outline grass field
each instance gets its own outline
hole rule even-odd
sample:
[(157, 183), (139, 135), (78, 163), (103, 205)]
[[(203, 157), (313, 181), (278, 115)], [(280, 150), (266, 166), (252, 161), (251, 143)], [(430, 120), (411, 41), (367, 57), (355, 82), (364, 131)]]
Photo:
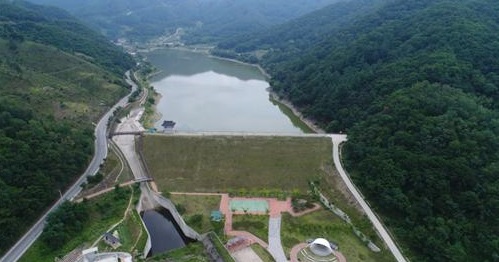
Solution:
[[(182, 216), (189, 226), (190, 226), (200, 234), (206, 233), (214, 230), (213, 223), (210, 222), (210, 216), (212, 210), (219, 210), (221, 196), (201, 196), (183, 195), (171, 194), (170, 198), (175, 205), (176, 205), (178, 210), (184, 209), (181, 213)], [(195, 215), (202, 215), (201, 221), (197, 223), (189, 223)]]
[(201, 137), (191, 137), (148, 135), (144, 137), (144, 154), (147, 165), (159, 188), (162, 192), (175, 191), (200, 192), (209, 192), (270, 191), (274, 190), (290, 192), (294, 190), (298, 190), (303, 193), (309, 189), (307, 181), (324, 175), (325, 170), (331, 170), (333, 165), (331, 154), (332, 145), (329, 138), (275, 137), (247, 137), (239, 136), (227, 137), (223, 136)]
[(233, 215), (233, 220), (232, 224), (233, 230), (243, 231), (247, 231), (253, 234), (265, 242), (268, 242), (268, 230), (269, 216), (265, 215)]

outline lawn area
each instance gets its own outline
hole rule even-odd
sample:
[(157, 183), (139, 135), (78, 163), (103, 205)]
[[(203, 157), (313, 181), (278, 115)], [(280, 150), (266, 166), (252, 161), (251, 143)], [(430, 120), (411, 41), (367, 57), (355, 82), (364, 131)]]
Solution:
[[(29, 262), (33, 261), (42, 262), (53, 262), (55, 257), (62, 257), (72, 250), (78, 247), (88, 247), (102, 235), (109, 227), (122, 219), (125, 210), (128, 205), (132, 192), (131, 188), (122, 188), (120, 193), (113, 191), (103, 195), (81, 203), (79, 203), (89, 205), (89, 213), (90, 219), (82, 226), (82, 230), (78, 235), (67, 242), (64, 246), (57, 250), (49, 250), (45, 244), (39, 238), (24, 255), (19, 261), (24, 262)], [(135, 223), (136, 218), (130, 218), (131, 222), (124, 222), (124, 228), (117, 231), (123, 232), (124, 240), (126, 244), (118, 249), (124, 251), (131, 252), (125, 248), (131, 248), (133, 244), (128, 244), (137, 242), (132, 240), (137, 234), (138, 230), (135, 226), (139, 227), (139, 223)], [(137, 189), (134, 189), (135, 194), (139, 194), (141, 192)], [(138, 196), (134, 195), (134, 199)], [(130, 237), (127, 241), (126, 237)]]
[(307, 182), (324, 175), (326, 170), (333, 170), (334, 165), (331, 157), (332, 145), (330, 138), (302, 137), (262, 137), (240, 136), (214, 136), (192, 137), (153, 135), (147, 135), (143, 138), (145, 159), (151, 173), (160, 190), (164, 192), (174, 191), (195, 192), (254, 192), (258, 193), (271, 191), (288, 192), (295, 190), (305, 193), (309, 188)]
[(282, 215), (281, 234), (282, 244), (287, 255), (293, 246), (308, 239), (313, 239), (318, 237), (322, 237), (339, 244), (340, 250), (349, 262), (364, 261), (394, 261), (394, 259), (388, 251), (384, 250), (379, 253), (375, 253), (369, 250), (354, 234), (350, 226), (341, 220), (335, 215), (328, 211), (323, 209), (300, 217), (293, 217), (286, 213)]
[[(140, 215), (135, 209), (133, 204), (139, 200), (140, 196), (140, 192), (139, 188), (134, 188), (134, 191), (138, 191), (134, 194), (134, 198), (132, 201), (132, 207), (127, 214), (123, 222), (116, 226), (112, 231), (117, 231), (119, 235), (120, 241), (122, 245), (119, 248), (115, 249), (133, 254), (137, 254), (142, 252), (144, 247), (147, 240), (147, 234), (142, 224)], [(115, 251), (101, 240), (98, 246), (100, 251), (105, 252), (111, 252)]]
[[(177, 209), (184, 219), (188, 225), (201, 234), (209, 232), (214, 230), (213, 223), (210, 222), (211, 211), (215, 210), (219, 210), (221, 196), (197, 196), (177, 194), (171, 194), (170, 198), (175, 205), (176, 205)], [(196, 221), (196, 215), (201, 215), (202, 217), (200, 221)]]
[(234, 230), (247, 231), (253, 234), (263, 240), (264, 242), (268, 242), (268, 231), (269, 215), (233, 215), (233, 221), (232, 226)]

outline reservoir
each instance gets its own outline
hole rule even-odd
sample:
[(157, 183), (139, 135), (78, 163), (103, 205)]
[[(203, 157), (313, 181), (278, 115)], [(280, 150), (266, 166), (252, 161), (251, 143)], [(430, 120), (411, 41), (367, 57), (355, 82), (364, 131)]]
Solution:
[(160, 49), (145, 54), (146, 58), (160, 71), (151, 80), (151, 84), (161, 96), (156, 110), (163, 116), (154, 126), (162, 131), (161, 123), (165, 120), (172, 120), (177, 123), (174, 130), (188, 132), (247, 132), (270, 133), (285, 133), (294, 134), (306, 132), (307, 128), (283, 107), (270, 99), (267, 89), (269, 85), (264, 76), (256, 67), (211, 57), (205, 54), (172, 49)]

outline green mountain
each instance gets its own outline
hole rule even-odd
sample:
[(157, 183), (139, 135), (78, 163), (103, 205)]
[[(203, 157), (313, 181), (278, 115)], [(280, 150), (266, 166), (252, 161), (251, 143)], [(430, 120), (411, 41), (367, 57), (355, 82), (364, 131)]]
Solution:
[(126, 37), (130, 39), (141, 40), (152, 38), (166, 34), (170, 34), (180, 27), (187, 29), (187, 35), (183, 38), (190, 42), (208, 42), (220, 40), (244, 32), (255, 31), (290, 20), (339, 0), (296, 0), (292, 1), (280, 0), (267, 1), (263, 0), (176, 0), (152, 0), (146, 1), (124, 0), (109, 0), (105, 1), (97, 0), (80, 1), (76, 0), (30, 0), (35, 3), (58, 6), (67, 10), (90, 25), (97, 29), (110, 38)]
[(261, 63), (273, 77), (271, 84), (274, 91), (290, 101), (308, 116), (316, 120), (329, 132), (347, 132), (349, 140), (345, 147), (346, 164), (353, 178), (414, 261), (499, 261), (499, 151), (499, 74), (499, 2), (490, 0), (464, 0), (460, 1), (440, 0), (381, 0), (377, 1), (354, 1), (333, 5), (268, 31), (246, 37), (240, 37), (220, 43), (215, 53)]
[(9, 246), (38, 218), (49, 205), (59, 197), (59, 190), (63, 190), (83, 172), (93, 152), (93, 123), (121, 97), (130, 91), (121, 75), (134, 65), (133, 59), (115, 47), (104, 38), (81, 24), (65, 12), (54, 8), (48, 8), (23, 2), (0, 1), (0, 197), (0, 253), (4, 253)]

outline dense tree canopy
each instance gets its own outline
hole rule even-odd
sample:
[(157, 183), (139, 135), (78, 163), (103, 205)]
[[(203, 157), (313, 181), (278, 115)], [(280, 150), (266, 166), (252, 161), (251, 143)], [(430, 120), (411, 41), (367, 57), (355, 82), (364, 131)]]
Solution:
[(65, 12), (54, 8), (47, 8), (20, 2), (0, 1), (0, 197), (0, 254), (5, 252), (24, 232), (59, 196), (59, 190), (64, 191), (84, 170), (93, 152), (93, 123), (120, 97), (127, 93), (128, 89), (122, 78), (123, 72), (133, 66), (132, 59), (105, 39), (78, 23)]
[(22, 229), (26, 227), (27, 223), (40, 215), (54, 198), (59, 195), (58, 190), (64, 191), (68, 183), (72, 182), (75, 176), (80, 173), (92, 152), (93, 138), (93, 130), (88, 127), (83, 129), (70, 123), (47, 118), (41, 119), (35, 117), (28, 104), (18, 102), (11, 98), (0, 98), (0, 194), (3, 198), (0, 202), (0, 225), (1, 233), (0, 250), (5, 250), (19, 234)]
[(126, 0), (88, 0), (84, 1), (76, 0), (30, 0), (36, 3), (58, 6), (67, 10), (76, 16), (94, 27), (110, 38), (124, 37), (130, 39), (141, 40), (158, 37), (165, 34), (172, 34), (179, 28), (183, 28), (184, 35), (183, 39), (190, 42), (206, 42), (217, 41), (244, 32), (254, 32), (289, 20), (339, 0), (296, 0), (292, 1), (286, 0), (240, 0), (236, 1), (228, 0), (150, 0), (146, 1)]
[(250, 37), (233, 39), (221, 43), (215, 53), (261, 63), (272, 75), (271, 85), (274, 91), (286, 98), (330, 132), (345, 132), (350, 136), (345, 148), (346, 163), (354, 179), (386, 220), (398, 239), (409, 248), (409, 255), (418, 261), (499, 261), (498, 193), (499, 187), (498, 157), (499, 129), (499, 37), (498, 2), (489, 0), (450, 1), (446, 0), (424, 0), (364, 1), (360, 0), (334, 5), (269, 31)]
[(498, 194), (499, 186), (499, 113), (483, 107), (477, 99), (454, 88), (424, 82), (395, 92), (382, 102), (370, 117), (350, 130), (349, 137), (353, 142), (345, 144), (349, 168), (353, 170), (354, 178), (387, 217), (387, 221), (398, 235), (405, 238), (418, 255), (426, 257), (428, 261), (495, 261), (499, 258), (498, 233), (497, 228), (499, 207)]
[(0, 2), (0, 23), (0, 38), (5, 38), (17, 41), (28, 40), (43, 44), (53, 46), (68, 53), (80, 53), (86, 56), (89, 60), (110, 70), (116, 73), (122, 74), (134, 65), (132, 58), (117, 48), (104, 37), (100, 35), (88, 28), (64, 11), (56, 8), (35, 5), (22, 1), (17, 1), (13, 4)]
[(89, 218), (89, 208), (86, 202), (78, 204), (70, 202), (65, 202), (56, 210), (48, 216), (45, 228), (41, 236), (41, 239), (46, 246), (50, 249), (56, 250), (60, 248), (68, 241), (77, 234), (80, 233), (84, 224)]

